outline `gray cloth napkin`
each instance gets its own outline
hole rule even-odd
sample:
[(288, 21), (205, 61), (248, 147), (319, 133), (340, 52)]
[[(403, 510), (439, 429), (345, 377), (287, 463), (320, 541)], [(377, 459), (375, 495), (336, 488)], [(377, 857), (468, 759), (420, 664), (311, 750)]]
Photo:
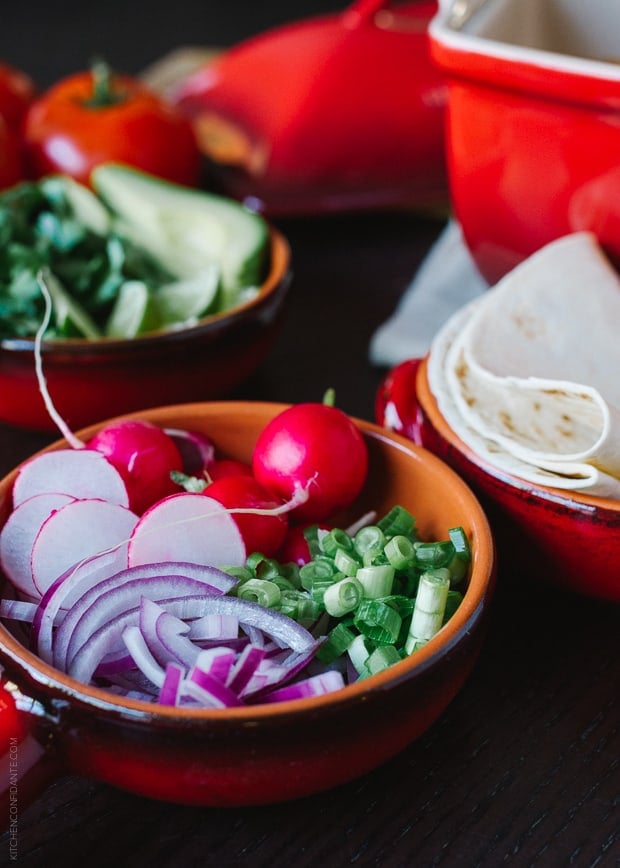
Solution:
[(452, 219), (447, 225), (409, 284), (392, 316), (377, 328), (370, 341), (369, 355), (372, 365), (391, 367), (409, 358), (420, 357), (426, 353), (436, 332), (454, 312), (486, 290), (489, 286), (479, 273), (465, 244), (459, 224)]

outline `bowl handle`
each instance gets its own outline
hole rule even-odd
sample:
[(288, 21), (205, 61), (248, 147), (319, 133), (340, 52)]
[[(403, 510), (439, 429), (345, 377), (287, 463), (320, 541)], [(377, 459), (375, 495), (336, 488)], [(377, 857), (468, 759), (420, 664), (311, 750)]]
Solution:
[(37, 798), (62, 772), (50, 746), (49, 732), (41, 727), (42, 719), (47, 717), (37, 702), (27, 697), (9, 680), (0, 676), (0, 767), (2, 771), (0, 782), (0, 831), (9, 831), (9, 853), (11, 858), (17, 858), (19, 818), (21, 811)]

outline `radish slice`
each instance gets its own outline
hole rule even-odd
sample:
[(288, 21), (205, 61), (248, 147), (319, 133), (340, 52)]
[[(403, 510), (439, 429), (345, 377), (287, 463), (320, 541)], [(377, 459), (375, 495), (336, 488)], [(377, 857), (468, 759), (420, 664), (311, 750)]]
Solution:
[(41, 595), (71, 566), (98, 553), (113, 549), (126, 550), (128, 541), (138, 520), (137, 516), (124, 506), (97, 499), (85, 499), (73, 501), (60, 508), (43, 523), (32, 546), (31, 561), (33, 583)]
[(63, 449), (37, 455), (24, 464), (17, 473), (13, 488), (13, 502), (14, 508), (32, 496), (43, 493), (60, 492), (77, 498), (100, 499), (126, 507), (130, 504), (125, 484), (120, 474), (102, 454), (88, 449)]
[(31, 565), (31, 552), (36, 537), (44, 521), (59, 508), (73, 501), (71, 495), (60, 493), (46, 493), (35, 495), (23, 501), (9, 516), (0, 533), (0, 565), (3, 571), (17, 590), (29, 596), (38, 597), (39, 592), (33, 580)]
[(129, 544), (128, 561), (130, 566), (157, 562), (184, 561), (209, 564), (215, 566), (241, 566), (245, 563), (246, 551), (242, 536), (232, 515), (218, 502), (204, 495), (183, 492), (165, 498), (146, 511), (136, 525)]

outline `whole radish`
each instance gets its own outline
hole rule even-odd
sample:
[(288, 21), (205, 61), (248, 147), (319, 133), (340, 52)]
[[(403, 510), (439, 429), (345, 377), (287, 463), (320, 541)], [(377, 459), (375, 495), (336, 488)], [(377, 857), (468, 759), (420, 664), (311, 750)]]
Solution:
[(91, 438), (86, 444), (88, 448), (102, 453), (119, 472), (125, 481), (129, 496), (130, 507), (136, 514), (141, 514), (150, 506), (164, 497), (179, 490), (170, 476), (171, 471), (181, 472), (183, 466), (180, 452), (172, 438), (160, 428), (150, 422), (135, 420), (122, 420), (108, 425)]
[(307, 498), (290, 513), (297, 520), (314, 522), (325, 518), (339, 508), (347, 506), (359, 495), (366, 478), (368, 463), (367, 447), (359, 430), (343, 411), (327, 403), (302, 403), (286, 409), (271, 420), (260, 433), (254, 448), (252, 462), (255, 478), (266, 487), (286, 501), (294, 497)]
[[(204, 494), (214, 499), (230, 510), (241, 508), (246, 509), (272, 510), (282, 506), (282, 501), (250, 475), (236, 475), (224, 476), (208, 485), (204, 490)], [(273, 557), (277, 553), (287, 534), (288, 522), (286, 515), (277, 513), (267, 514), (246, 513), (233, 511), (232, 516), (237, 525), (245, 543), (247, 553), (260, 552), (268, 557)]]
[(234, 459), (220, 458), (208, 463), (205, 468), (207, 476), (213, 481), (232, 476), (253, 476), (252, 466), (245, 462)]

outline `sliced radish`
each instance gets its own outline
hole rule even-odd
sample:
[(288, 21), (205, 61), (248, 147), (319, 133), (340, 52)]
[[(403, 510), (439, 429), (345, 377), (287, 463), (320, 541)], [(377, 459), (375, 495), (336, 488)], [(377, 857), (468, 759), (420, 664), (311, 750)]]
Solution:
[(32, 547), (31, 564), (33, 581), (40, 594), (44, 594), (54, 581), (73, 565), (98, 553), (112, 549), (124, 551), (137, 521), (137, 516), (124, 506), (97, 499), (81, 499), (70, 502), (53, 513), (42, 525)]
[(204, 495), (183, 492), (166, 498), (147, 510), (136, 525), (129, 544), (128, 562), (130, 566), (157, 562), (184, 561), (209, 564), (213, 566), (243, 566), (246, 556), (246, 550), (241, 534), (233, 517), (220, 503)]
[(35, 495), (23, 501), (9, 516), (0, 533), (0, 565), (4, 573), (19, 592), (38, 598), (39, 592), (33, 580), (31, 565), (31, 552), (36, 537), (44, 521), (58, 509), (74, 500), (70, 495), (61, 493), (47, 493)]
[(13, 503), (14, 507), (31, 497), (38, 494), (56, 492), (63, 493), (78, 498), (96, 498), (126, 507), (129, 505), (129, 497), (122, 476), (102, 454), (88, 449), (62, 449), (37, 455), (24, 464), (17, 473), (13, 488)]

